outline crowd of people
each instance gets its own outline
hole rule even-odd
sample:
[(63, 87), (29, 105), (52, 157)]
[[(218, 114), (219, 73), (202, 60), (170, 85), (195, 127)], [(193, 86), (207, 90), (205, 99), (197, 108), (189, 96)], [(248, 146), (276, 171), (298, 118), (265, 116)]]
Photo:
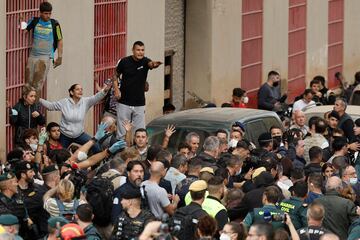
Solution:
[[(33, 64), (35, 80), (29, 80), (18, 103), (8, 109), (11, 124), (15, 127), (14, 148), (9, 152), (1, 167), (0, 184), (0, 240), (15, 239), (94, 239), (181, 239), (216, 239), (225, 240), (264, 239), (272, 240), (299, 239), (303, 240), (360, 239), (360, 182), (360, 118), (354, 121), (346, 112), (349, 98), (338, 98), (325, 87), (325, 77), (317, 76), (310, 82), (310, 86), (294, 103), (290, 123), (284, 120), (284, 126), (273, 126), (252, 142), (246, 137), (247, 128), (242, 122), (234, 122), (229, 129), (219, 129), (204, 140), (195, 132), (190, 132), (177, 147), (176, 153), (166, 150), (177, 127), (171, 125), (165, 128), (162, 145), (149, 145), (144, 115), (146, 90), (150, 87), (146, 81), (148, 71), (158, 67), (161, 63), (144, 57), (144, 45), (140, 40), (133, 44), (133, 54), (120, 60), (116, 67), (114, 76), (93, 96), (83, 97), (81, 84), (74, 84), (68, 89), (69, 97), (53, 102), (40, 98), (39, 91), (45, 78), (36, 74), (37, 64), (41, 65), (54, 57), (55, 39), (61, 50), (54, 65), (59, 66), (62, 61), (62, 37), (59, 23), (51, 18), (52, 4), (45, 2), (40, 5), (40, 18), (32, 18), (28, 23), (28, 30), (34, 31), (34, 43), (31, 58)], [(258, 109), (281, 112), (287, 95), (281, 96), (279, 88), (280, 74), (271, 70), (266, 82), (260, 89), (258, 95)], [(85, 116), (89, 109), (104, 99), (105, 105), (104, 115), (94, 136), (85, 132), (84, 124)], [(303, 109), (316, 104), (334, 104), (333, 110), (320, 117), (316, 116), (306, 119)], [(249, 100), (244, 89), (234, 88), (231, 103), (226, 103), (222, 106), (244, 108)], [(61, 111), (60, 123), (46, 121), (41, 106), (50, 111)], [(175, 107), (170, 104), (164, 106), (164, 115), (175, 111)], [(42, 34), (49, 34), (48, 39)]]

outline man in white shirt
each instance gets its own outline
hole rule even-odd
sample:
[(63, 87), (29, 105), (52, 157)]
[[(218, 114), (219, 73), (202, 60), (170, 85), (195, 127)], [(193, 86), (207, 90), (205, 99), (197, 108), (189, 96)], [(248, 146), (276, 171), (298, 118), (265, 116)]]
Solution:
[(316, 104), (312, 99), (314, 95), (312, 89), (305, 89), (304, 93), (303, 94), (303, 98), (295, 102), (294, 101), (293, 108), (293, 112), (295, 112), (297, 110), (301, 110), (301, 111), (305, 110), (306, 107), (311, 106), (316, 106)]

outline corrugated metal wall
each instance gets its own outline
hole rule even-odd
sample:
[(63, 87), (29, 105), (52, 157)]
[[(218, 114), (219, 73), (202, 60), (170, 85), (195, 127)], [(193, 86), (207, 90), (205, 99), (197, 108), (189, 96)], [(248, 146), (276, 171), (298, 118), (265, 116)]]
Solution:
[[(44, 0), (6, 0), (6, 98), (9, 102), (11, 106), (15, 105), (21, 96), (22, 88), (25, 82), (25, 68), (29, 52), (29, 48), (31, 47), (31, 35), (25, 31), (20, 30), (19, 26), (20, 24), (20, 16), (23, 16), (26, 21), (33, 16), (38, 16), (38, 10), (40, 3)], [(9, 119), (7, 114), (6, 134), (7, 148), (6, 146), (7, 152), (13, 148), (13, 139), (14, 129), (9, 123)], [(42, 97), (46, 97), (46, 83), (42, 92)]]
[[(98, 76), (100, 86), (103, 86), (103, 81), (112, 76), (114, 72), (114, 68), (118, 60), (126, 55), (126, 41), (127, 9), (127, 0), (95, 0), (95, 21), (94, 26), (95, 30), (94, 35), (94, 74)], [(103, 104), (99, 104), (94, 107), (94, 132), (97, 126), (100, 121), (102, 113)]]
[(288, 49), (288, 101), (291, 102), (295, 99), (294, 98), (302, 93), (306, 87), (305, 75), (306, 73), (306, 0), (289, 0), (289, 18)]
[(262, 78), (262, 59), (263, 49), (262, 45), (263, 39), (263, 0), (242, 0), (242, 40), (241, 75), (241, 87), (246, 90), (250, 100), (248, 106), (255, 108), (257, 107), (257, 92), (261, 84)]

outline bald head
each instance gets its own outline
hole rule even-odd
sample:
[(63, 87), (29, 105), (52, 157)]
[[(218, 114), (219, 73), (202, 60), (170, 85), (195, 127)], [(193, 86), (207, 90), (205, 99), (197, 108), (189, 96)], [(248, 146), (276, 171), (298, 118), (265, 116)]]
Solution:
[(340, 238), (336, 235), (332, 233), (327, 233), (323, 235), (320, 237), (320, 240), (340, 240)]
[(158, 161), (154, 161), (154, 163), (153, 161), (150, 168), (151, 176), (161, 176), (161, 178), (165, 169), (163, 163), (162, 163)]
[(326, 183), (326, 191), (336, 190), (337, 191), (341, 190), (342, 185), (342, 181), (339, 177), (335, 176), (333, 176), (329, 178)]
[(294, 120), (297, 125), (301, 127), (303, 127), (305, 124), (305, 116), (304, 112), (300, 110), (296, 110), (294, 113)]

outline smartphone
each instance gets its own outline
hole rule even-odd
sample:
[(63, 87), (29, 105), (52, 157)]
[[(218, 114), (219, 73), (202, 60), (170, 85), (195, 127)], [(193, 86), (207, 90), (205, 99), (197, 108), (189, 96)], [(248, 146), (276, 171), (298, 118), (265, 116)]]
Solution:
[(112, 81), (109, 77), (109, 79), (106, 79), (104, 82), (104, 84), (108, 85), (112, 85)]

